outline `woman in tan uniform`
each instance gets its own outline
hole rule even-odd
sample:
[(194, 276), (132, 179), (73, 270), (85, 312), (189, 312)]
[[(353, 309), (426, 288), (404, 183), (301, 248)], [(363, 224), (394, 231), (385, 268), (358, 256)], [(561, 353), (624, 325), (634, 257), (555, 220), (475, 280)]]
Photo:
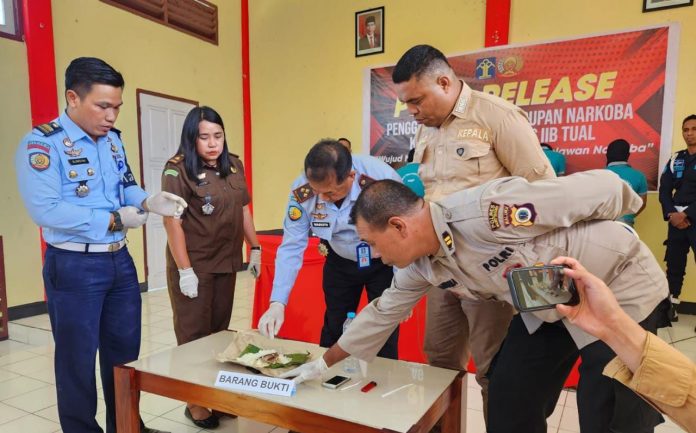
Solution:
[[(242, 270), (242, 244), (245, 239), (250, 248), (249, 268), (253, 276), (258, 278), (261, 252), (249, 206), (250, 199), (245, 181), (242, 163), (236, 155), (229, 153), (222, 119), (213, 108), (203, 106), (191, 109), (184, 122), (180, 146), (177, 153), (165, 166), (162, 177), (162, 190), (174, 193), (185, 199), (189, 205), (181, 217), (164, 217), (164, 226), (168, 236), (167, 259), (167, 281), (173, 311), (174, 328), (178, 345), (189, 342), (228, 328), (231, 316), (237, 270)], [(206, 430), (219, 426), (218, 418), (204, 407), (188, 404), (184, 414), (197, 426)]]

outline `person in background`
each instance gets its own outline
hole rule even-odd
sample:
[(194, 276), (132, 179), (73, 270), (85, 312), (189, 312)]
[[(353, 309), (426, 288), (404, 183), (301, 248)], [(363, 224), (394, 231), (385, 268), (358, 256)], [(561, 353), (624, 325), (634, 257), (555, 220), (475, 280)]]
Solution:
[(350, 151), (348, 152), (352, 152), (351, 143), (352, 142), (348, 139), (344, 137), (342, 137), (337, 140), (337, 141), (344, 146)]
[[(387, 164), (375, 157), (350, 154), (346, 147), (331, 139), (324, 139), (315, 144), (308, 153), (304, 162), (304, 173), (293, 182), (283, 226), (283, 240), (277, 251), (275, 273), (269, 307), (259, 320), (258, 327), (261, 334), (273, 338), (279, 331), (285, 319), (285, 308), (302, 263), (303, 252), (307, 246), (310, 230), (327, 243), (326, 259), (323, 269), (323, 289), (326, 308), (319, 346), (330, 347), (342, 334), (342, 327), (348, 312), (356, 312), (364, 287), (369, 301), (379, 297), (390, 284), (393, 277), (393, 268), (383, 262), (359, 236), (349, 218), (349, 214), (362, 189), (374, 181), (384, 179), (400, 180), (398, 174)], [(380, 347), (379, 356), (394, 359), (398, 359), (398, 330), (394, 330)]]
[[(522, 109), (496, 96), (473, 90), (462, 80), (458, 78), (442, 52), (429, 45), (416, 45), (405, 52), (391, 73), (397, 95), (419, 126), (414, 138), (415, 148), (413, 162), (419, 164), (418, 173), (424, 187), (426, 199), (436, 201), (454, 192), (479, 185), (489, 180), (512, 175), (524, 177), (530, 181), (555, 177), (552, 167), (539, 146), (539, 141)], [(506, 333), (514, 310), (508, 303), (494, 300), (459, 299), (448, 291), (433, 289), (428, 294), (424, 350), (430, 365), (465, 371), (471, 354), (476, 364), (476, 380), (480, 384), (485, 418), (487, 411), (487, 370)]]
[(634, 214), (629, 214), (622, 216), (619, 220), (631, 226), (635, 225), (635, 217), (641, 213), (645, 208), (647, 203), (647, 179), (643, 173), (633, 168), (627, 163), (630, 155), (630, 145), (625, 139), (618, 139), (613, 141), (608, 145), (606, 154), (607, 162), (607, 169), (612, 171), (629, 184), (634, 191), (640, 196), (643, 201), (641, 208)]
[[(251, 249), (248, 268), (255, 278), (259, 276), (261, 250), (249, 206), (250, 198), (245, 179), (243, 166), (238, 156), (229, 152), (222, 118), (213, 108), (204, 106), (193, 108), (184, 119), (180, 145), (176, 155), (166, 163), (162, 176), (162, 189), (182, 197), (190, 204), (181, 216), (163, 218), (168, 241), (166, 252), (168, 288), (173, 312), (174, 329), (179, 346), (228, 328), (232, 312), (237, 272), (242, 269), (242, 247), (244, 240)], [(219, 426), (218, 416), (203, 407), (188, 403), (184, 413), (198, 428), (211, 429)]]
[(542, 150), (550, 162), (557, 177), (558, 176), (564, 176), (566, 173), (566, 160), (565, 156), (561, 153), (553, 150), (551, 146), (546, 143), (541, 143)]
[(630, 317), (620, 306), (610, 288), (600, 279), (588, 271), (575, 259), (567, 257), (560, 257), (553, 260), (550, 264), (563, 264), (570, 268), (565, 271), (566, 275), (574, 279), (580, 296), (580, 303), (575, 306), (560, 305), (556, 306), (557, 311), (567, 318), (569, 322), (605, 342), (618, 355), (604, 369), (604, 375), (616, 380), (640, 395), (672, 419), (687, 432), (696, 433), (696, 364), (676, 349), (643, 328)]
[[(100, 372), (106, 409), (106, 433), (116, 433), (116, 422), (113, 367), (138, 359), (141, 339), (141, 294), (135, 266), (126, 244), (126, 232), (145, 223), (150, 212), (169, 217), (182, 212), (187, 203), (178, 196), (165, 192), (150, 195), (138, 186), (129, 165), (119, 131), (114, 126), (119, 114), (125, 82), (122, 75), (101, 59), (81, 56), (70, 63), (65, 72), (65, 96), (67, 108), (56, 120), (35, 127), (21, 142), (16, 154), (15, 164), (20, 194), (33, 221), (40, 226), (47, 245), (44, 261), (43, 273), (48, 309), (55, 345), (55, 368), (58, 414), (63, 432), (99, 433), (103, 431), (95, 419), (97, 408), (97, 390), (95, 374), (95, 358), (99, 350)], [(158, 432), (144, 426), (141, 420), (141, 432)]]
[(659, 197), (664, 219), (669, 222), (667, 238), (665, 242), (666, 248), (665, 258), (666, 264), (666, 272), (670, 290), (672, 303), (671, 317), (673, 321), (678, 320), (677, 309), (679, 303), (686, 266), (687, 256), (690, 248), (696, 253), (696, 227), (694, 223), (696, 219), (696, 192), (696, 114), (691, 114), (682, 121), (682, 135), (687, 147), (675, 153), (667, 163), (660, 178)]
[(415, 148), (413, 148), (407, 153), (406, 164), (397, 169), (397, 173), (401, 176), (403, 183), (411, 189), (414, 193), (420, 197), (423, 197), (425, 193), (424, 186), (418, 174), (418, 168), (420, 164), (413, 162)]

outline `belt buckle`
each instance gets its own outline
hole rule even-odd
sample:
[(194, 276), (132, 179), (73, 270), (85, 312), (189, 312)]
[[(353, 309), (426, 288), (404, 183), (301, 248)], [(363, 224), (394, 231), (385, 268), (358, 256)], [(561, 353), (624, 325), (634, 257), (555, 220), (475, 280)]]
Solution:
[(110, 252), (115, 252), (119, 250), (120, 248), (120, 244), (119, 242), (109, 243), (108, 250)]

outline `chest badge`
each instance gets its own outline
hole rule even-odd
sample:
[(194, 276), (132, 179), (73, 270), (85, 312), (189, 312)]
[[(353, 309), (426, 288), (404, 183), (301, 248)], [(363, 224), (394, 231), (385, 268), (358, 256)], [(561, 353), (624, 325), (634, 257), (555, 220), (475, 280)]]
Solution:
[(236, 167), (232, 166), (230, 168), (231, 173), (236, 174), (237, 172), (237, 171)]
[(77, 177), (77, 172), (73, 170), (70, 170), (68, 174), (69, 178), (73, 179), (73, 178)]
[(87, 185), (87, 181), (80, 181), (80, 184), (76, 187), (75, 192), (78, 197), (83, 198), (89, 195), (90, 191), (90, 189)]
[(94, 169), (90, 168), (88, 168), (87, 171), (87, 175), (89, 176), (93, 176), (95, 173)]
[(83, 150), (84, 149), (78, 148), (71, 148), (64, 150), (64, 152), (67, 155), (71, 157), (79, 157), (81, 154)]
[(320, 255), (324, 257), (328, 256), (329, 252), (327, 244), (323, 240), (319, 242), (318, 247), (318, 251)]
[(464, 155), (465, 151), (465, 149), (463, 148), (458, 148), (457, 147), (456, 152), (460, 157)]
[(205, 203), (202, 207), (202, 211), (204, 215), (211, 215), (213, 212), (215, 208), (212, 204), (212, 198), (210, 195), (206, 195), (205, 199)]
[(73, 146), (75, 144), (67, 137), (66, 136), (63, 140), (64, 147), (65, 146), (69, 148)]

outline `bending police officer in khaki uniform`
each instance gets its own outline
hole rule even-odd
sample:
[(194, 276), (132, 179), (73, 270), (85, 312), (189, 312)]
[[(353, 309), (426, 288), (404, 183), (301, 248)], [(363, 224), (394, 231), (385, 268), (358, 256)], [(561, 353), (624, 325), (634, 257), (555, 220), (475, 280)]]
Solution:
[[(552, 167), (540, 148), (538, 140), (523, 110), (498, 97), (472, 90), (463, 81), (458, 79), (445, 57), (439, 50), (427, 45), (419, 45), (410, 49), (401, 57), (392, 74), (399, 98), (420, 125), (415, 137), (416, 146), (413, 163), (420, 163), (418, 173), (425, 187), (425, 199), (438, 200), (449, 194), (493, 179), (511, 175), (522, 176), (530, 181), (555, 177)], [(485, 414), (487, 387), (486, 372), (506, 333), (514, 309), (506, 303), (487, 300), (460, 300), (443, 290), (432, 290), (428, 296), (426, 331), (424, 349), (431, 365), (454, 369), (465, 370), (470, 351), (477, 366), (476, 379), (482, 387)]]
[[(352, 213), (360, 236), (398, 269), (391, 287), (376, 301), (366, 307), (338, 343), (320, 359), (292, 373), (311, 378), (348, 354), (369, 361), (384, 337), (429, 290), (446, 290), (459, 299), (494, 299), (510, 303), (511, 297), (505, 276), (509, 269), (549, 262), (559, 255), (577, 257), (602, 279), (608, 281), (622, 308), (645, 328), (654, 332), (666, 312), (667, 283), (649, 248), (621, 225), (611, 220), (640, 207), (642, 200), (618, 176), (605, 170), (594, 170), (560, 178), (530, 182), (518, 177), (504, 178), (453, 194), (438, 202), (423, 201), (403, 186), (389, 181), (377, 182), (364, 190)], [(566, 321), (554, 309), (514, 315), (507, 336), (490, 371), (488, 431), (492, 433), (528, 432), (537, 433), (547, 432), (546, 419), (553, 412), (563, 384), (579, 353), (583, 358), (578, 396), (581, 432), (649, 432), (661, 419), (658, 413), (625, 387), (614, 385), (600, 373), (615, 354), (604, 344)]]

